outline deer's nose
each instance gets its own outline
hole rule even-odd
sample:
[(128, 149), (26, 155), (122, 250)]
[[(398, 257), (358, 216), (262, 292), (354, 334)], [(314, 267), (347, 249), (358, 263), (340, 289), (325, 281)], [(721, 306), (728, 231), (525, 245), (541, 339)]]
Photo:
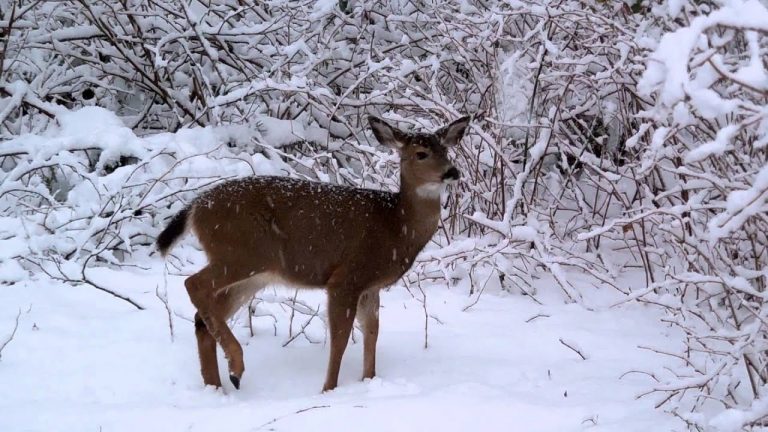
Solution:
[(442, 176), (442, 180), (445, 181), (454, 181), (459, 180), (460, 176), (460, 175), (459, 171), (454, 167), (450, 167)]

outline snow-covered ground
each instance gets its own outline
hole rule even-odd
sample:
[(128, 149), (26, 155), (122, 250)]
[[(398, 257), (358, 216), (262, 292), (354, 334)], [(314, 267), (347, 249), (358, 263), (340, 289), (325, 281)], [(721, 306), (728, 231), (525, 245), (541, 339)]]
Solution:
[[(360, 343), (349, 344), (337, 390), (320, 394), (328, 356), (320, 324), (310, 331), (314, 344), (301, 336), (283, 349), (289, 333), (283, 316), (275, 329), (272, 318), (256, 318), (254, 338), (242, 318), (234, 326), (245, 351), (246, 371), (239, 392), (225, 379), (224, 391), (202, 387), (191, 318), (193, 312), (179, 275), (164, 278), (157, 262), (153, 270), (145, 272), (92, 270), (94, 279), (132, 297), (147, 308), (144, 312), (88, 286), (25, 282), (0, 288), (0, 337), (11, 331), (18, 309), (22, 309), (19, 328), (0, 360), (0, 431), (256, 431), (261, 430), (406, 431), (413, 430), (468, 431), (667, 431), (684, 429), (673, 417), (653, 408), (655, 398), (634, 399), (651, 385), (647, 376), (627, 371), (658, 369), (667, 360), (638, 346), (672, 347), (679, 344), (679, 335), (662, 326), (656, 311), (633, 304), (608, 309), (613, 294), (584, 286), (592, 311), (580, 305), (552, 301), (542, 307), (525, 296), (488, 292), (467, 312), (461, 310), (474, 301), (463, 290), (432, 286), (427, 289), (429, 347), (424, 349), (424, 307), (401, 285), (382, 293), (382, 329), (378, 347), (377, 379), (361, 383), (362, 351)], [(171, 342), (167, 311), (155, 293), (167, 285), (175, 332)], [(301, 293), (308, 305), (322, 304), (322, 292)], [(550, 291), (555, 287), (542, 277), (538, 288)], [(588, 359), (584, 360), (560, 340), (581, 351)]]

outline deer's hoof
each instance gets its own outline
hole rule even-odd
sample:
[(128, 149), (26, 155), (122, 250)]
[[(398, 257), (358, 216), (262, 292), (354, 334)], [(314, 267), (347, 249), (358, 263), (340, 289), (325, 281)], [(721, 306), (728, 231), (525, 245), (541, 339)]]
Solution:
[(230, 380), (236, 389), (239, 389), (240, 387), (240, 379), (238, 376), (230, 374), (232, 375), (229, 376)]

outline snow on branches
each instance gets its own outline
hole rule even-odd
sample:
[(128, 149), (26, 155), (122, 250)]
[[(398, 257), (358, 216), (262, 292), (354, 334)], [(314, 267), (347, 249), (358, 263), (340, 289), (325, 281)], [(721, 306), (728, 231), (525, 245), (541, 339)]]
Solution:
[[(660, 402), (696, 428), (730, 430), (765, 424), (768, 413), (765, 404), (768, 364), (766, 337), (768, 309), (766, 302), (768, 207), (768, 167), (765, 150), (768, 139), (768, 64), (768, 6), (758, 0), (736, 0), (719, 2), (674, 2), (667, 3), (677, 20), (662, 20), (661, 28), (666, 31), (647, 59), (647, 66), (638, 84), (638, 91), (656, 102), (641, 114), (644, 130), (651, 142), (643, 156), (645, 161), (639, 172), (654, 188), (645, 191), (647, 204), (643, 209), (643, 219), (655, 226), (665, 265), (659, 276), (667, 282), (664, 287), (646, 291), (641, 298), (664, 307), (672, 314), (669, 323), (685, 331), (687, 338), (685, 352), (667, 353), (682, 360), (679, 368), (663, 377), (653, 391), (666, 394)], [(656, 8), (656, 15), (664, 17), (663, 8)]]

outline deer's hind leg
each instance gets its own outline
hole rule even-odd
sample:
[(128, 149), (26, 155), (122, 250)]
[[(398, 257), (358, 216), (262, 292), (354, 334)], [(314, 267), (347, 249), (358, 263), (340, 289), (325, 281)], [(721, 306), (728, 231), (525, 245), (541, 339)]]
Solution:
[[(221, 386), (215, 352), (215, 345), (205, 333), (207, 332), (222, 348), (228, 363), (230, 379), (234, 386), (238, 389), (244, 369), (243, 352), (240, 344), (228, 326), (226, 321), (250, 296), (263, 286), (252, 281), (247, 267), (231, 266), (217, 266), (212, 264), (184, 281), (193, 304), (198, 310), (196, 317), (196, 332), (201, 363), (201, 371), (205, 385)], [(198, 325), (198, 317), (201, 325)]]
[(217, 387), (221, 387), (221, 382), (218, 369), (218, 363), (216, 353), (216, 342), (205, 324), (198, 311), (194, 319), (195, 333), (198, 345), (198, 351), (203, 381), (205, 385), (211, 385)]

